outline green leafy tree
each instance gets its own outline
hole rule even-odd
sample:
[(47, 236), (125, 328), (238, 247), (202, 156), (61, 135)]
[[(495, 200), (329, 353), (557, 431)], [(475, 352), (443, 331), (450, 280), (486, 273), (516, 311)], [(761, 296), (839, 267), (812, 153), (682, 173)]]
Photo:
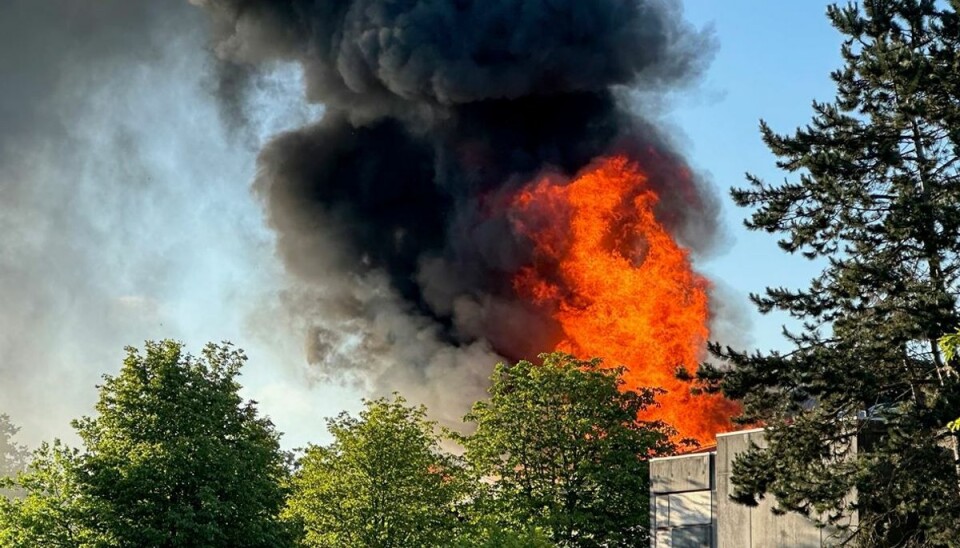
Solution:
[(334, 441), (326, 446), (312, 446), (307, 449), (292, 480), (293, 489), (283, 516), (301, 524), (305, 533), (301, 543), (305, 546), (347, 548), (410, 548), (452, 546), (460, 532), (459, 506), (464, 502), (465, 487), (463, 470), (458, 460), (441, 449), (442, 439), (434, 423), (427, 420), (425, 408), (408, 406), (398, 395), (393, 401), (382, 399), (367, 402), (357, 418), (345, 413), (327, 422)]
[(208, 345), (198, 358), (185, 353), (180, 342), (147, 342), (143, 353), (131, 347), (118, 376), (105, 376), (94, 418), (86, 417), (73, 423), (86, 447), (76, 479), (82, 492), (96, 502), (96, 525), (121, 546), (283, 546), (289, 542), (288, 528), (278, 518), (285, 494), (282, 484), (286, 480), (288, 457), (279, 449), (278, 434), (269, 420), (258, 417), (255, 404), (241, 400), (237, 379), (246, 356), (229, 345)]
[(556, 546), (540, 528), (530, 526), (525, 529), (508, 529), (497, 523), (491, 518), (494, 516), (484, 516), (481, 520), (463, 528), (462, 533), (455, 544), (456, 548), (552, 548)]
[(599, 360), (583, 361), (562, 353), (544, 354), (542, 367), (523, 360), (512, 366), (498, 364), (493, 375), (489, 401), (477, 402), (465, 419), (476, 424), (476, 433), (462, 438), (467, 459), (477, 475), (488, 479), (488, 489), (478, 494), (475, 502), (481, 512), (502, 524), (507, 531), (522, 531), (531, 526), (539, 527), (559, 546), (638, 546), (648, 541), (649, 508), (648, 457), (675, 453), (671, 437), (676, 432), (661, 422), (638, 421), (637, 414), (655, 404), (656, 389), (623, 390), (622, 368), (602, 368)]
[[(813, 102), (813, 122), (789, 134), (778, 134), (761, 122), (762, 139), (794, 179), (773, 185), (748, 175), (749, 186), (731, 192), (739, 206), (754, 208), (746, 226), (780, 235), (780, 248), (816, 260), (823, 268), (806, 289), (771, 288), (752, 298), (761, 312), (781, 309), (802, 322), (800, 329), (785, 332), (794, 348), (788, 353), (750, 353), (712, 346), (712, 351), (733, 366), (729, 372), (708, 365), (701, 368), (700, 379), (745, 403), (744, 421), (760, 421), (768, 426), (768, 447), (754, 449), (739, 459), (734, 469), (738, 500), (751, 503), (765, 493), (775, 495), (782, 509), (821, 515), (836, 521), (855, 509), (860, 514), (855, 540), (868, 545), (957, 546), (960, 491), (956, 469), (956, 441), (942, 428), (960, 405), (960, 387), (955, 360), (943, 357), (936, 340), (960, 322), (956, 297), (960, 272), (960, 29), (957, 0), (867, 0), (860, 5), (831, 6), (826, 13), (843, 36), (843, 67), (832, 74), (838, 93), (833, 102)], [(852, 451), (856, 436), (866, 443)]]
[(111, 545), (110, 538), (93, 530), (90, 526), (96, 515), (93, 501), (84, 495), (77, 482), (78, 450), (69, 448), (56, 441), (52, 444), (44, 444), (35, 451), (27, 469), (20, 472), (14, 477), (3, 480), (5, 485), (16, 489), (22, 496), (10, 499), (0, 497), (0, 546), (15, 548), (47, 547), (52, 548), (82, 548)]
[(290, 527), (278, 519), (285, 495), (288, 457), (279, 450), (278, 435), (269, 421), (259, 417), (252, 402), (243, 403), (236, 378), (246, 357), (228, 345), (208, 345), (199, 358), (185, 354), (179, 342), (146, 342), (144, 354), (131, 347), (118, 376), (106, 376), (96, 408), (99, 416), (73, 421), (86, 450), (69, 449), (58, 442), (36, 450), (28, 469), (4, 484), (25, 494), (21, 499), (0, 499), (0, 545), (20, 547), (64, 547), (289, 546), (293, 537)]

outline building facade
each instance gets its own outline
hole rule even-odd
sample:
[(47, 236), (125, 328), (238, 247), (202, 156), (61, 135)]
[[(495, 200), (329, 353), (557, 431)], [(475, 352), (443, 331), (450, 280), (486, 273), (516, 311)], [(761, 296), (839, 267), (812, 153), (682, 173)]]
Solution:
[[(765, 442), (763, 429), (718, 434), (716, 446), (702, 451), (671, 457), (652, 459), (650, 463), (651, 489), (651, 546), (658, 548), (816, 548), (840, 545), (845, 538), (836, 528), (818, 526), (813, 520), (794, 513), (778, 515), (773, 513), (774, 502), (768, 496), (754, 508), (735, 503), (729, 498), (733, 488), (730, 479), (734, 458), (753, 443), (762, 447)], [(856, 515), (849, 517), (850, 526), (856, 524)]]

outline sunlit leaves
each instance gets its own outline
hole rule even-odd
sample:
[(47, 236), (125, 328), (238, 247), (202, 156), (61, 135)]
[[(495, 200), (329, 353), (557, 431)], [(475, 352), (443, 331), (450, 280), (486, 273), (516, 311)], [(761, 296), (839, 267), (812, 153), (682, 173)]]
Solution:
[(489, 400), (476, 403), (466, 419), (476, 424), (475, 433), (462, 439), (467, 451), (466, 456), (476, 474), (489, 479), (489, 489), (481, 500), (499, 520), (512, 527), (538, 525), (560, 546), (634, 546), (646, 541), (648, 520), (648, 457), (675, 452), (670, 436), (675, 432), (663, 423), (638, 421), (637, 414), (654, 404), (657, 389), (623, 390), (620, 368), (602, 368), (598, 360), (582, 361), (564, 353), (542, 354), (543, 366), (522, 361), (510, 366), (501, 363), (495, 370)]
[(344, 413), (327, 422), (334, 440), (330, 445), (309, 447), (299, 462), (299, 468), (292, 480), (292, 491), (283, 516), (302, 525), (304, 530), (303, 546), (338, 548), (421, 548), (452, 545), (460, 530), (459, 507), (466, 502), (465, 477), (459, 461), (441, 449), (442, 439), (435, 424), (427, 420), (425, 408), (408, 406), (402, 398), (369, 401), (357, 417)]

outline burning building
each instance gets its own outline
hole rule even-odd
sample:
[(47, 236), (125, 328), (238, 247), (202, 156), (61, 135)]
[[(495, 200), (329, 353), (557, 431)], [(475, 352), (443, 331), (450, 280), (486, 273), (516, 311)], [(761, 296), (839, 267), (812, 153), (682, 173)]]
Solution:
[(255, 186), (277, 235), (277, 249), (289, 272), (302, 282), (306, 297), (291, 299), (309, 321), (308, 357), (328, 374), (356, 373), (380, 390), (401, 389), (437, 409), (452, 407), (453, 416), (482, 392), (492, 363), (558, 349), (626, 366), (629, 385), (666, 388), (656, 415), (677, 427), (682, 435), (707, 441), (726, 427), (737, 406), (716, 395), (692, 396), (675, 371), (696, 368), (711, 329), (711, 284), (692, 268), (692, 258), (710, 249), (718, 236), (716, 199), (654, 123), (657, 99), (694, 79), (710, 57), (711, 37), (685, 22), (678, 6), (665, 0), (449, 0), (353, 0), (318, 2), (311, 0), (191, 0), (212, 14), (217, 55), (242, 73), (275, 62), (298, 62), (305, 73), (307, 99), (323, 105), (325, 114), (312, 125), (279, 136), (261, 152)]

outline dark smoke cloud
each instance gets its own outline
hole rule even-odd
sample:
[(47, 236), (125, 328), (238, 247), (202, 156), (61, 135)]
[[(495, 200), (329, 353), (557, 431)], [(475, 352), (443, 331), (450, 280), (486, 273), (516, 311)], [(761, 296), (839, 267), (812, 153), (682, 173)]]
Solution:
[[(530, 258), (530, 242), (514, 232), (502, 206), (511, 193), (544, 170), (570, 177), (602, 154), (625, 153), (643, 163), (661, 196), (660, 217), (686, 245), (700, 252), (710, 248), (717, 233), (717, 203), (651, 121), (629, 107), (628, 90), (661, 95), (681, 88), (697, 77), (711, 56), (711, 36), (686, 24), (676, 3), (666, 0), (356, 0), (344, 1), (190, 0), (212, 14), (215, 50), (226, 63), (248, 66), (281, 60), (298, 62), (304, 69), (308, 100), (325, 105), (325, 117), (313, 125), (280, 136), (261, 152), (256, 188), (265, 201), (268, 218), (278, 234), (278, 251), (290, 270), (325, 297), (297, 303), (317, 319), (308, 344), (313, 360), (331, 369), (371, 370), (366, 363), (394, 360), (372, 376), (417, 386), (435, 355), (467, 349), (492, 360), (479, 366), (482, 379), (496, 356), (531, 357), (557, 339), (557, 325), (514, 297), (509, 280)], [(475, 388), (476, 370), (467, 381), (448, 383)], [(383, 298), (363, 297), (362, 287)]]
[(387, 113), (408, 113), (410, 106), (455, 105), (484, 101), (581, 92), (602, 92), (617, 84), (646, 88), (667, 86), (689, 76), (700, 66), (705, 38), (683, 23), (675, 6), (666, 1), (492, 0), (455, 0), (446, 2), (363, 0), (333, 2), (232, 0), (192, 0), (212, 11), (219, 31), (218, 52), (227, 59), (255, 62), (279, 57), (302, 62), (308, 77), (308, 98), (360, 116)]

